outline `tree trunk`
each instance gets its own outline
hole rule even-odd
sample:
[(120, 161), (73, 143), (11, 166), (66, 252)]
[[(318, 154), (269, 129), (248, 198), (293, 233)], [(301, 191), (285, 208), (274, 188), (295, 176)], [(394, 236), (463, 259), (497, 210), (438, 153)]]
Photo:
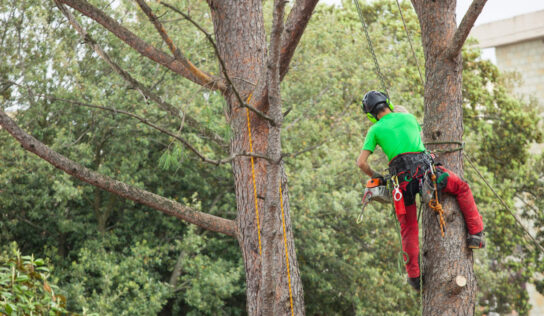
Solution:
[[(425, 114), (423, 131), (425, 142), (445, 142), (450, 141), (461, 142), (463, 133), (462, 116), (462, 61), (460, 52), (451, 57), (447, 52), (457, 29), (455, 18), (456, 0), (427, 1), (412, 0), (419, 19), (426, 64), (425, 105)], [(427, 206), (424, 211), (423, 222), (422, 272), (425, 281), (423, 296), (423, 315), (473, 315), (475, 306), (476, 280), (474, 275), (472, 251), (467, 248), (466, 240), (467, 232), (462, 214), (454, 198), (443, 194), (442, 201), (447, 226), (445, 237), (442, 239), (437, 217)], [(457, 151), (440, 155), (438, 160), (457, 174), (462, 175), (462, 151)], [(451, 292), (451, 282), (459, 276), (466, 277), (466, 286)], [(429, 150), (451, 149), (453, 145), (428, 145)]]
[[(258, 226), (253, 181), (251, 157), (238, 157), (232, 163), (237, 201), (237, 218), (238, 238), (245, 264), (247, 295), (247, 309), (249, 315), (265, 315), (270, 307), (275, 309), (275, 315), (291, 315), (289, 291), (283, 236), (283, 227), (279, 203), (265, 203), (265, 198), (279, 201), (279, 179), (270, 181), (266, 178), (273, 173), (279, 176), (281, 169), (278, 161), (269, 163), (266, 159), (253, 158), (258, 209), (260, 222)], [(226, 70), (244, 101), (257, 87), (266, 83), (267, 77), (267, 57), (266, 40), (261, 1), (248, 0), (236, 1), (215, 1), (208, 1), (212, 14), (219, 53), (225, 64)], [(231, 88), (224, 94), (229, 108), (229, 119), (233, 134), (231, 145), (231, 153), (250, 152), (249, 135), (246, 108), (241, 107)], [(302, 287), (295, 256), (286, 186), (283, 199), (289, 256), (291, 283), (295, 315), (304, 315)], [(274, 131), (272, 148), (269, 144), (270, 127), (268, 122), (250, 111), (249, 115), (253, 148), (253, 152), (261, 154), (273, 152), (278, 159), (281, 152), (279, 137), (279, 127)], [(261, 257), (265, 251), (274, 259), (267, 263), (273, 273), (272, 287), (274, 301), (273, 306), (260, 306), (259, 299), (263, 290), (261, 281), (263, 275)], [(259, 111), (267, 111), (269, 103), (260, 105)], [(260, 227), (262, 235), (259, 237), (258, 227)], [(267, 183), (277, 183), (278, 185), (267, 185)]]

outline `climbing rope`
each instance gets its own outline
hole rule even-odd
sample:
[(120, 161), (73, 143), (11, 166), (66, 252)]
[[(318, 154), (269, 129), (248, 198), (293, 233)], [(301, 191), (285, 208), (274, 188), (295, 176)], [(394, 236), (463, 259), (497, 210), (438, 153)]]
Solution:
[(414, 49), (412, 42), (411, 37), (406, 24), (399, 1), (400, 0), (396, 0), (397, 5), (403, 24), (405, 32), (406, 32), (409, 43), (417, 68), (421, 82), (422, 86), (424, 86), (424, 81), (417, 56)]
[(480, 177), (493, 193), (496, 197), (515, 220), (519, 226), (523, 229), (525, 233), (534, 243), (538, 248), (543, 255), (544, 253), (544, 248), (538, 242), (531, 234), (526, 227), (525, 227), (506, 203), (498, 194), (476, 167), (472, 160), (469, 156), (465, 150), (464, 155), (471, 166), (477, 173)]
[(428, 142), (424, 143), (425, 148), (426, 147), (429, 145), (440, 145), (445, 144), (447, 145), (452, 144), (460, 146), (453, 149), (443, 150), (433, 150), (430, 152), (435, 153), (450, 153), (463, 150), (465, 145), (464, 144), (463, 142), (451, 141), (437, 141), (433, 142)]
[(280, 197), (280, 201), (282, 216), (282, 221), (284, 240), (285, 255), (287, 272), (288, 280), (289, 291), (290, 303), (291, 311), (291, 315), (294, 316), (293, 300), (292, 293), (291, 283), (290, 270), (289, 260), (288, 247), (286, 233), (285, 217), (284, 213), (283, 200), (282, 193), (282, 189), (281, 182), (279, 188)]
[[(285, 219), (283, 203), (282, 188), (280, 183), (279, 187), (280, 201), (282, 216), (283, 235), (284, 239), (285, 256), (287, 273), (290, 303), (291, 315), (294, 316), (293, 298), (292, 293), (290, 270), (288, 248), (286, 233)], [(253, 185), (254, 196), (257, 228), (258, 234), (259, 251), (259, 255), (262, 256), (261, 236), (260, 231), (260, 225), (257, 194), (254, 162), (254, 158), (255, 157), (251, 156), (251, 165)], [(246, 106), (246, 115), (247, 119), (248, 133), (250, 149), (250, 153), (253, 153), (252, 137), (251, 130), (251, 126), (249, 112), (249, 110)], [(246, 103), (249, 104), (252, 97), (252, 93), (251, 92), (247, 99)]]
[(431, 209), (435, 212), (436, 212), (439, 217), (439, 221), (442, 237), (446, 236), (445, 235), (445, 231), (446, 225), (444, 218), (444, 212), (441, 204), (438, 199), (438, 193), (436, 181), (436, 176), (431, 167), (431, 179), (433, 183), (434, 189), (434, 197), (430, 200), (428, 204)]
[(357, 8), (358, 14), (368, 43), (368, 47), (373, 59), (376, 72), (378, 75), (382, 85), (382, 87), (386, 94), (389, 96), (389, 95), (385, 82), (385, 78), (380, 69), (380, 68), (375, 52), (373, 48), (373, 45), (368, 32), (366, 23), (365, 22), (361, 8), (358, 0), (353, 0)]
[[(255, 204), (256, 220), (258, 236), (259, 251), (259, 255), (262, 255), (261, 237), (260, 232), (260, 222), (259, 217), (258, 204), (255, 173), (254, 162), (254, 157), (252, 156), (250, 157), (251, 161), (252, 179), (253, 184), (254, 198)], [(246, 111), (248, 130), (249, 141), (250, 149), (250, 153), (253, 153), (252, 138), (250, 120), (249, 114), (249, 110), (246, 106)], [(248, 105), (252, 97), (252, 92), (248, 97), (246, 102)]]

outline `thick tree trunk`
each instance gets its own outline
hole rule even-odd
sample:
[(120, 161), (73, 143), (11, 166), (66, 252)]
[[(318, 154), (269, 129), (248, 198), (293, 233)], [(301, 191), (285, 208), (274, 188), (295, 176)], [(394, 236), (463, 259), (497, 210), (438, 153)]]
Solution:
[[(266, 179), (270, 175), (279, 178), (280, 170), (278, 163), (271, 163), (263, 159), (254, 158), (256, 187), (260, 225), (258, 225), (254, 195), (253, 177), (250, 157), (238, 157), (232, 163), (235, 182), (238, 214), (237, 218), (238, 238), (245, 264), (247, 293), (247, 307), (249, 315), (264, 315), (270, 313), (269, 307), (275, 309), (274, 315), (291, 315), (289, 292), (280, 205), (270, 200), (279, 200), (279, 179)], [(267, 49), (261, 1), (248, 0), (238, 1), (208, 1), (212, 14), (219, 52), (226, 66), (226, 70), (244, 101), (255, 90), (256, 86), (265, 84), (267, 80)], [(231, 153), (250, 152), (246, 107), (241, 107), (232, 90), (228, 90), (225, 95), (229, 109), (229, 117), (233, 135), (231, 146)], [(281, 152), (278, 128), (270, 134), (269, 122), (250, 111), (251, 134), (254, 152), (261, 154), (272, 153), (278, 158)], [(289, 208), (286, 186), (283, 197), (289, 256), (290, 272), (295, 314), (304, 315), (302, 289), (294, 249), (294, 245), (289, 214)], [(261, 257), (266, 251), (273, 260), (268, 264), (274, 278), (271, 283), (274, 301), (271, 306), (260, 306), (259, 301), (263, 290), (263, 275)], [(269, 107), (267, 103), (260, 106), (259, 110), (267, 111)], [(258, 226), (262, 232), (260, 243)], [(269, 147), (269, 137), (273, 140)]]
[[(460, 53), (456, 53), (454, 57), (448, 56), (447, 51), (457, 28), (455, 18), (456, 0), (427, 1), (412, 0), (420, 22), (426, 65), (424, 137), (427, 142), (443, 142), (452, 141), (461, 142), (463, 133), (462, 116), (462, 62)], [(441, 237), (440, 228), (435, 214), (427, 206), (424, 212), (423, 222), (424, 234), (422, 252), (422, 272), (424, 276), (423, 315), (473, 315), (475, 306), (476, 280), (474, 275), (472, 251), (467, 248), (466, 241), (467, 232), (462, 214), (454, 198), (444, 194), (442, 200), (447, 225), (445, 237)], [(462, 175), (462, 151), (440, 155), (438, 160), (454, 172)], [(466, 277), (466, 286), (451, 292), (451, 282), (458, 276)], [(429, 150), (451, 149), (453, 145), (428, 145)]]

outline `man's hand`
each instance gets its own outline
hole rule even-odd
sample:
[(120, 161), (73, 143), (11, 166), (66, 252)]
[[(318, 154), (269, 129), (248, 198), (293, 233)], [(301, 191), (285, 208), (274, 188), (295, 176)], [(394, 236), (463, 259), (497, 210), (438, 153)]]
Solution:
[(375, 171), (374, 172), (373, 170), (371, 178), (372, 177), (374, 179), (380, 179), (380, 182), (385, 182), (385, 179), (383, 175)]

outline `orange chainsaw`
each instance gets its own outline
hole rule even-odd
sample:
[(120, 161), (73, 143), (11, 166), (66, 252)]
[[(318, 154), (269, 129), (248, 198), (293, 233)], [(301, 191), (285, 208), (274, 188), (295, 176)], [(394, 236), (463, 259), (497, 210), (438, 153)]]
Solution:
[(392, 199), (390, 191), (387, 185), (388, 181), (383, 178), (373, 178), (367, 181), (362, 201), (362, 206), (361, 213), (357, 219), (357, 223), (362, 222), (363, 218), (363, 213), (365, 208), (368, 203), (372, 201), (376, 201), (382, 203), (391, 203)]

